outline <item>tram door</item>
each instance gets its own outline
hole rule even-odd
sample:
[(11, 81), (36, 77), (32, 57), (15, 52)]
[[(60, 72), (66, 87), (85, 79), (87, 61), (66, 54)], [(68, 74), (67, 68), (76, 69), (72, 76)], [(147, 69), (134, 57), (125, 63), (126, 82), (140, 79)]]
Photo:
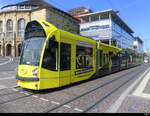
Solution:
[(65, 84), (70, 84), (70, 83), (71, 79), (70, 81), (71, 75), (71, 44), (66, 43), (62, 43), (61, 41), (60, 46), (60, 86), (67, 85)]

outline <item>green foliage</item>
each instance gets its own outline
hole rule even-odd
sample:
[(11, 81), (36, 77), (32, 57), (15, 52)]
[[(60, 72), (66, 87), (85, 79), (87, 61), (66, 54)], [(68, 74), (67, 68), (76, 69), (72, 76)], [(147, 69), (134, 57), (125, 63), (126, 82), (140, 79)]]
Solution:
[(150, 54), (144, 53), (143, 54), (143, 58), (150, 58)]
[(138, 53), (134, 50), (129, 48), (123, 48), (123, 51), (126, 51), (128, 55), (136, 55)]
[(73, 28), (71, 23), (69, 22), (65, 22), (63, 26), (62, 27), (63, 30), (70, 32), (74, 32), (74, 28)]

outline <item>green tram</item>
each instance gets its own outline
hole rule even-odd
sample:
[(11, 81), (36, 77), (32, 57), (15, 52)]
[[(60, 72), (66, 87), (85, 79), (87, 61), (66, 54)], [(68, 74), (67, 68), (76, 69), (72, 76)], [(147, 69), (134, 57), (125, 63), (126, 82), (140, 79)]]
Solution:
[(29, 22), (26, 27), (25, 32), (25, 39), (22, 45), (22, 51), (19, 64), (16, 78), (17, 80), (17, 85), (23, 88), (31, 89), (36, 90), (40, 90), (60, 87), (91, 78), (96, 77), (107, 74), (127, 68), (127, 62), (120, 60), (122, 59), (126, 59), (126, 55), (120, 55), (121, 51), (119, 48), (102, 43), (89, 38), (74, 34), (61, 30), (57, 28), (53, 25), (43, 20), (34, 20), (36, 21)]

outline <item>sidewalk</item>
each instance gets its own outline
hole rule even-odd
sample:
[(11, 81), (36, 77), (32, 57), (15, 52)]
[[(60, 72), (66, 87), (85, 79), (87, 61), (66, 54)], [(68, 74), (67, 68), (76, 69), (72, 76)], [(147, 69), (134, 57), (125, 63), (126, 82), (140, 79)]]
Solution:
[(141, 81), (140, 79), (140, 83), (138, 83), (126, 98), (123, 102), (123, 103), (119, 108), (117, 111), (119, 113), (150, 113), (150, 69), (147, 74), (144, 77), (144, 79), (143, 77)]

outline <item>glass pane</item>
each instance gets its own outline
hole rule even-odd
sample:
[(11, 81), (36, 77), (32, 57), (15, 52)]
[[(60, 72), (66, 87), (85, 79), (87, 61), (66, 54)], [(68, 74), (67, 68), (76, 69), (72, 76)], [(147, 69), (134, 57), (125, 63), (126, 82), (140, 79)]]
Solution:
[(39, 65), (40, 58), (42, 49), (44, 42), (45, 38), (40, 37), (38, 38), (31, 38), (27, 40), (24, 41), (23, 46), (23, 52), (21, 56), (20, 64), (30, 65), (37, 66)]
[(25, 29), (25, 20), (24, 19), (20, 19), (18, 23), (18, 30), (20, 31)]
[(71, 45), (69, 44), (61, 43), (61, 47), (60, 45), (61, 49), (60, 56), (60, 69), (61, 71), (66, 70), (70, 70), (71, 60)]
[(13, 29), (13, 24), (12, 20), (8, 20), (7, 23), (7, 31), (12, 31)]
[(81, 46), (77, 46), (76, 51), (76, 67), (77, 69), (84, 68), (92, 68), (93, 66), (93, 49), (91, 48), (83, 47)]
[(25, 33), (25, 39), (27, 39), (33, 37), (45, 37), (46, 36), (45, 32), (43, 28), (38, 22), (34, 21), (30, 23), (28, 23)]
[(58, 42), (57, 42), (50, 40), (49, 40), (46, 45), (46, 46), (43, 59), (42, 66), (44, 68), (49, 69), (47, 70), (57, 71), (58, 69)]
[(102, 56), (103, 52), (104, 51), (100, 50), (100, 67), (102, 67)]
[(2, 22), (1, 20), (0, 22), (0, 33), (1, 33), (3, 29)]

